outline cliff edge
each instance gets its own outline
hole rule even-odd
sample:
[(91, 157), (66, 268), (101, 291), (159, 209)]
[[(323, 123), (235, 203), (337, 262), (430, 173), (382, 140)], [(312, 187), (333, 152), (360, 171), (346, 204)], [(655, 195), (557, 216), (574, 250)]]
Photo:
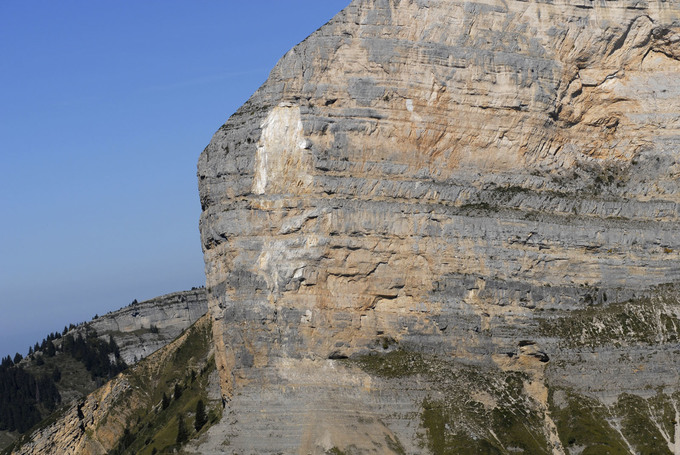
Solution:
[(198, 172), (202, 211), (200, 223), (216, 358), (228, 412), (203, 449), (247, 453), (406, 452), (573, 453), (605, 447), (613, 453), (680, 453), (678, 418), (680, 238), (680, 5), (677, 1), (357, 0), (280, 60), (264, 85), (219, 129), (199, 159)]

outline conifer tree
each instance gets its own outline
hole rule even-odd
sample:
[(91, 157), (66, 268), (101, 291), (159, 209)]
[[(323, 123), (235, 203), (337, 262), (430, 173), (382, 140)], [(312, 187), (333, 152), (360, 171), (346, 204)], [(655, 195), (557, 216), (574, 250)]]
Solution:
[(200, 431), (201, 428), (205, 425), (207, 421), (207, 417), (205, 411), (205, 407), (203, 401), (199, 399), (197, 403), (195, 417), (195, 421), (194, 426), (196, 431)]
[(56, 352), (55, 346), (54, 345), (52, 341), (47, 341), (45, 346), (45, 352), (48, 357), (52, 357), (55, 356)]
[(186, 426), (184, 419), (182, 415), (180, 415), (178, 419), (178, 429), (176, 441), (177, 444), (181, 444), (187, 441), (189, 436), (187, 427)]
[(168, 408), (170, 404), (170, 400), (166, 393), (164, 391), (162, 398), (162, 409), (164, 410)]

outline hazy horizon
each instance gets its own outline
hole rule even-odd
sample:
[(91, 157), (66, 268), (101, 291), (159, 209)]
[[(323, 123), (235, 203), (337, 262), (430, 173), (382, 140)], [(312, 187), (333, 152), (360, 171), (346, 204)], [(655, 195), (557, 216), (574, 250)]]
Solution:
[(218, 128), (263, 82), (280, 57), (349, 4), (349, 0), (296, 0), (285, 2), (266, 0), (255, 2), (67, 2), (3, 2), (0, 36), (4, 70), (0, 75), (1, 93), (0, 159), (3, 219), (0, 235), (0, 288), (3, 317), (0, 334), (0, 355), (26, 354), (29, 347), (49, 333), (123, 307), (135, 299), (139, 301), (205, 284), (198, 225), (200, 210), (196, 178), (197, 158)]

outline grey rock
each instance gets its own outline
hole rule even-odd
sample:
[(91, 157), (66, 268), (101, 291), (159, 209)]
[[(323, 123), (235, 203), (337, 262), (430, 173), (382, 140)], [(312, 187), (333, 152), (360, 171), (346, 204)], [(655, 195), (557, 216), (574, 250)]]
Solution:
[(192, 290), (176, 292), (144, 301), (131, 304), (119, 310), (101, 316), (75, 329), (73, 334), (78, 333), (83, 333), (89, 328), (96, 330), (98, 336), (108, 341), (111, 336), (120, 348), (121, 357), (130, 366), (169, 343), (195, 322), (208, 311), (206, 293), (204, 287)]
[[(408, 350), (480, 367), (488, 376), (520, 374), (545, 443), (545, 451), (566, 453), (559, 424), (549, 419), (550, 388), (618, 407), (630, 393), (648, 400), (650, 388), (677, 396), (678, 290), (663, 284), (680, 282), (680, 88), (680, 6), (677, 1), (417, 1), (357, 0), (280, 60), (264, 85), (221, 127), (199, 158), (198, 177), (203, 211), (200, 224), (222, 392), (236, 421), (228, 430), (236, 454), (256, 440), (259, 453), (275, 453), (279, 436), (283, 452), (324, 453), (324, 424), (302, 437), (318, 416), (295, 412), (325, 394), (338, 397), (317, 406), (337, 410), (341, 429), (346, 402), (376, 403), (370, 414), (386, 423), (390, 400), (409, 396), (412, 413), (422, 409), (419, 379), (398, 386), (347, 368), (325, 378), (300, 372), (300, 383), (288, 379), (308, 362), (327, 369), (337, 359), (381, 352), (385, 338)], [(413, 451), (418, 432), (395, 422), (393, 434), (371, 427), (379, 439), (394, 435)], [(573, 334), (564, 328), (584, 323), (584, 315), (596, 319), (602, 340), (583, 345), (592, 332)], [(245, 403), (262, 395), (276, 412), (270, 417), (254, 414)], [(337, 388), (360, 378), (373, 385), (351, 397)], [(635, 315), (640, 302), (651, 302), (643, 319)], [(648, 339), (667, 325), (674, 336)], [(626, 418), (612, 411), (611, 432)], [(356, 449), (369, 451), (375, 438)]]

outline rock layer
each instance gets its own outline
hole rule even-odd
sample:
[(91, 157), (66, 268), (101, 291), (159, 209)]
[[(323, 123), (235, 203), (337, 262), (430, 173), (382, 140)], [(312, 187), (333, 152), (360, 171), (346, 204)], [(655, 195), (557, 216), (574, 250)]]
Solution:
[[(273, 403), (292, 403), (271, 389), (272, 384), (287, 384), (291, 365), (357, 356), (382, 350), (383, 343), (501, 371), (521, 371), (540, 384), (553, 384), (615, 404), (622, 393), (677, 387), (677, 337), (630, 342), (620, 319), (601, 322), (604, 331), (617, 326), (618, 336), (585, 347), (553, 327), (568, 326), (590, 308), (635, 318), (635, 305), (622, 302), (670, 293), (663, 304), (647, 309), (659, 323), (629, 330), (658, 330), (669, 320), (670, 334), (678, 334), (677, 290), (659, 291), (656, 286), (680, 281), (680, 77), (680, 5), (675, 1), (529, 1), (357, 0), (281, 59), (264, 85), (221, 127), (199, 159), (198, 176), (203, 211), (200, 225), (206, 265), (207, 287), (223, 393), (248, 424), (230, 429), (246, 439), (273, 424), (239, 405), (238, 393), (271, 393)], [(300, 386), (333, 390), (357, 373), (338, 372), (337, 379), (302, 381)], [(313, 419), (292, 412), (283, 419), (299, 448), (303, 437), (293, 431)], [(564, 451), (551, 423), (543, 425), (547, 450)], [(528, 393), (547, 413), (547, 390), (527, 388)]]
[(121, 309), (104, 315), (87, 323), (77, 331), (84, 332), (88, 329), (94, 329), (101, 338), (113, 337), (120, 349), (121, 356), (128, 365), (135, 363), (166, 345), (194, 323), (208, 311), (205, 289), (199, 288), (191, 290), (176, 292), (140, 302), (135, 302)]

